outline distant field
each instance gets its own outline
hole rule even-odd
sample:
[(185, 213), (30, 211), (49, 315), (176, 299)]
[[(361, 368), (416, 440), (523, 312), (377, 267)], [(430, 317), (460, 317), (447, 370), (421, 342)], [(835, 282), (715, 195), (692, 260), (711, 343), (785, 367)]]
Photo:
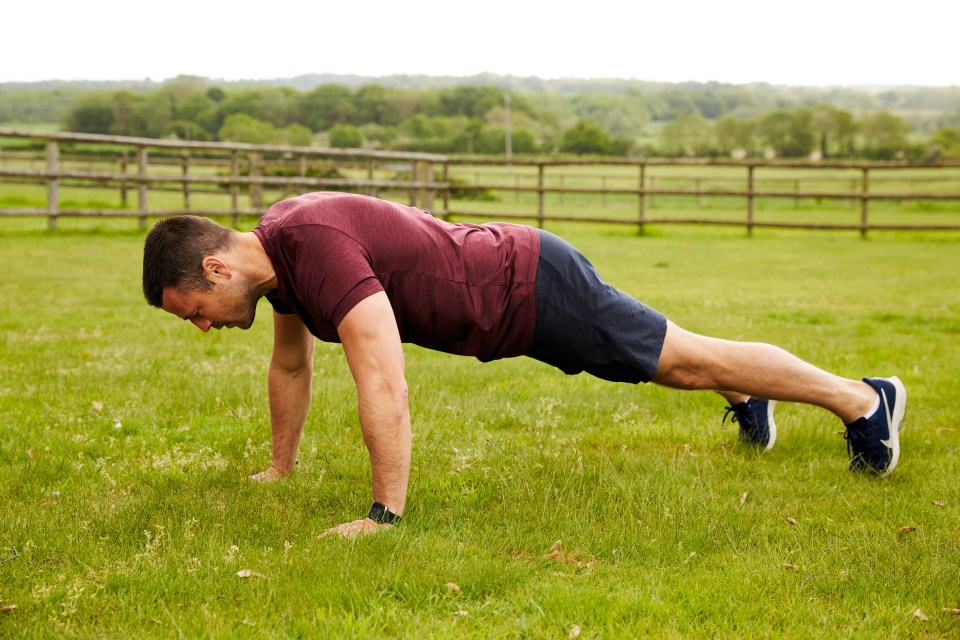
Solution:
[(740, 229), (662, 227), (641, 238), (630, 228), (586, 224), (550, 226), (583, 248), (609, 282), (649, 302), (689, 329), (726, 337), (774, 342), (844, 376), (900, 375), (910, 394), (900, 467), (886, 481), (850, 475), (840, 421), (817, 409), (784, 405), (779, 411), (780, 438), (774, 451), (762, 455), (736, 444), (736, 427), (722, 426), (723, 401), (711, 394), (609, 384), (586, 376), (569, 377), (536, 362), (519, 359), (488, 364), (406, 347), (415, 441), (410, 498), (402, 525), (354, 542), (317, 537), (323, 529), (364, 514), (370, 500), (368, 464), (357, 424), (355, 391), (338, 345), (317, 345), (313, 402), (296, 475), (270, 487), (245, 481), (269, 461), (266, 367), (272, 337), (267, 305), (252, 330), (204, 333), (144, 304), (139, 289), (142, 234), (131, 220), (70, 220), (51, 233), (40, 220), (2, 220), (0, 237), (0, 637), (466, 638), (595, 638), (894, 637), (957, 638), (960, 601), (960, 455), (960, 412), (956, 400), (956, 364), (960, 359), (960, 300), (956, 287), (960, 238), (956, 234), (878, 233), (864, 241), (849, 233), (759, 231), (749, 240)]

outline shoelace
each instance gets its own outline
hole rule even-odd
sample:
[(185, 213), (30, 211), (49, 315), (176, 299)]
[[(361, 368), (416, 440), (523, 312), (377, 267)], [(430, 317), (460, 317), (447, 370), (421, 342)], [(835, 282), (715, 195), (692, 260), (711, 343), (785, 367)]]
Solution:
[(866, 439), (866, 433), (861, 429), (848, 426), (844, 435), (847, 445), (848, 456), (852, 458), (854, 453), (862, 458), (865, 452), (857, 447), (858, 444)]
[(725, 406), (726, 411), (722, 421), (722, 427), (726, 422), (732, 412), (733, 416), (730, 420), (731, 424), (741, 424), (742, 426), (751, 427), (751, 422), (748, 413), (745, 411), (743, 416), (740, 411), (732, 406)]

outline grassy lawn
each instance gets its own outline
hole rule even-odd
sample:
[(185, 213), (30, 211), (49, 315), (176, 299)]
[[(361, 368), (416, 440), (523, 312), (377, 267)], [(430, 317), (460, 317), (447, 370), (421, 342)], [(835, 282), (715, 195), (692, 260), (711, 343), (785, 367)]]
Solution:
[(313, 403), (295, 476), (267, 487), (245, 480), (269, 463), (266, 369), (272, 329), (266, 302), (252, 330), (204, 333), (144, 304), (139, 288), (142, 235), (133, 220), (64, 220), (57, 232), (43, 230), (44, 220), (8, 220), (0, 233), (0, 637), (262, 637), (551, 638), (668, 637), (958, 637), (960, 617), (943, 610), (960, 607), (960, 411), (956, 403), (956, 364), (960, 359), (959, 235), (955, 234), (837, 233), (758, 231), (748, 240), (741, 229), (653, 227), (641, 238), (630, 228), (550, 225), (590, 256), (608, 281), (665, 312), (683, 327), (723, 337), (773, 342), (843, 376), (900, 375), (910, 395), (900, 466), (887, 480), (849, 475), (841, 422), (821, 410), (787, 404), (778, 409), (779, 444), (764, 455), (737, 445), (735, 426), (721, 426), (724, 402), (715, 395), (607, 383), (584, 376), (568, 377), (540, 363), (518, 359), (487, 364), (410, 347), (406, 350), (415, 438), (411, 488), (403, 524), (356, 542), (317, 537), (326, 528), (363, 515), (370, 503), (369, 468), (355, 412), (356, 394), (339, 345), (317, 345)]

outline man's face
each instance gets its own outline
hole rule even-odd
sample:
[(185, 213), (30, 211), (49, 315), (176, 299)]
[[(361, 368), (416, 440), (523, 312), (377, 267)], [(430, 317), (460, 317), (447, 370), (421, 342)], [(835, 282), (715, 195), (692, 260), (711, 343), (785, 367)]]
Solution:
[(189, 320), (202, 331), (207, 332), (212, 328), (216, 329), (237, 327), (243, 329), (249, 329), (254, 320), (259, 297), (251, 286), (246, 285), (240, 278), (235, 277), (228, 279), (216, 279), (212, 290), (206, 291), (191, 290), (184, 292), (169, 288), (163, 290), (163, 309), (185, 320)]

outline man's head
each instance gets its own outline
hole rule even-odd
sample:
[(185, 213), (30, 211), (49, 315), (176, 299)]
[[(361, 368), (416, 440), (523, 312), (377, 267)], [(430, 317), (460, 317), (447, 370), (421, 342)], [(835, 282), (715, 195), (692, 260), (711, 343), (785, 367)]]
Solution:
[(147, 235), (144, 246), (143, 277), (143, 293), (149, 304), (191, 321), (204, 332), (212, 328), (232, 327), (249, 328), (253, 321), (259, 294), (254, 285), (243, 278), (234, 254), (240, 234), (205, 218), (193, 216), (177, 216), (158, 221)]
[(158, 221), (147, 235), (144, 245), (143, 272), (143, 292), (149, 304), (156, 307), (162, 307), (164, 289), (208, 291), (214, 287), (204, 272), (203, 259), (230, 249), (234, 241), (232, 231), (206, 218), (194, 216), (177, 216)]

